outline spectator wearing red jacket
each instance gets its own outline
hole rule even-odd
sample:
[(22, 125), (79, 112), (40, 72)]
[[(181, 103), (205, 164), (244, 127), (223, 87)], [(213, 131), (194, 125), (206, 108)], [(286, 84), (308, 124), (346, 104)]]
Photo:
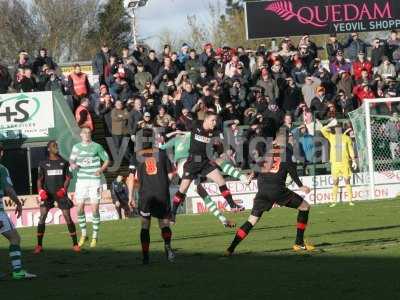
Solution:
[(366, 70), (367, 71), (369, 76), (368, 78), (370, 81), (373, 71), (373, 66), (371, 62), (365, 58), (365, 56), (364, 52), (360, 51), (358, 54), (358, 58), (357, 60), (353, 62), (352, 67), (354, 75), (354, 79), (357, 80), (358, 80), (361, 78), (361, 74), (363, 70)]
[(370, 86), (367, 82), (361, 84), (361, 88), (358, 89), (356, 95), (355, 95), (360, 106), (362, 105), (365, 99), (372, 99), (376, 98), (376, 96), (374, 92), (372, 90)]

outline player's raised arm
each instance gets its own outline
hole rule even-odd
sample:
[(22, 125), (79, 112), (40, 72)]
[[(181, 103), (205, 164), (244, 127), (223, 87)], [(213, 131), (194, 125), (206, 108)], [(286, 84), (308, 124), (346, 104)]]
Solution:
[(335, 135), (330, 132), (330, 128), (336, 127), (338, 123), (336, 119), (332, 119), (327, 125), (322, 127), (321, 130), (322, 135), (328, 140), (329, 140), (333, 137)]

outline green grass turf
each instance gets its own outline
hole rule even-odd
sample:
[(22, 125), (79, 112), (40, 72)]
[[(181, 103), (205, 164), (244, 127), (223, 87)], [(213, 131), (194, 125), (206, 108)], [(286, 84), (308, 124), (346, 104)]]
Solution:
[[(313, 207), (310, 216), (310, 225), (305, 236), (319, 247), (317, 252), (301, 254), (290, 252), (295, 235), (296, 210), (277, 208), (266, 214), (244, 242), (240, 244), (234, 257), (225, 259), (221, 255), (233, 238), (235, 230), (223, 228), (212, 215), (179, 216), (177, 225), (173, 229), (173, 246), (177, 252), (177, 262), (171, 265), (164, 258), (163, 243), (154, 219), (151, 234), (151, 265), (141, 266), (138, 219), (101, 223), (99, 247), (79, 254), (71, 253), (70, 240), (65, 226), (48, 226), (44, 240), (45, 252), (38, 256), (31, 254), (35, 243), (35, 229), (20, 229), (24, 253), (23, 258), (26, 269), (39, 275), (38, 279), (30, 281), (13, 281), (9, 279), (0, 282), (1, 299), (170, 299), (259, 299), (254, 297), (273, 299), (400, 299), (400, 199), (359, 203), (354, 207), (343, 205), (333, 208), (322, 206)], [(9, 270), (7, 244), (5, 239), (0, 239), (0, 270)], [(247, 219), (248, 212), (228, 215), (240, 225)]]

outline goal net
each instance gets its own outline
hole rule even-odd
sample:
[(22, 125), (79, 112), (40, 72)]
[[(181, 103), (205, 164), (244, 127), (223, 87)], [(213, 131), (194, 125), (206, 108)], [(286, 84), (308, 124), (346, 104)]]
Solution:
[(396, 197), (400, 191), (400, 98), (367, 99), (360, 108), (350, 113), (350, 117), (354, 131), (359, 168), (364, 185), (368, 188), (368, 199)]

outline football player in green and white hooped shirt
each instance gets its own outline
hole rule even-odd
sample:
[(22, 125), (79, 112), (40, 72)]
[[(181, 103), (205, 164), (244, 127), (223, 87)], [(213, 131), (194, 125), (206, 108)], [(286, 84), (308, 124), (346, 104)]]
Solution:
[[(20, 237), (9, 218), (5, 211), (4, 212), (3, 199), (2, 199), (6, 194), (16, 204), (16, 208), (15, 212), (18, 218), (20, 218), (22, 214), (22, 204), (18, 198), (9, 175), (7, 168), (0, 164), (0, 232), (5, 238), (9, 240), (10, 244), (9, 249), (9, 255), (11, 259), (12, 269), (13, 269), (12, 276), (15, 279), (28, 279), (37, 277), (36, 275), (30, 274), (22, 269), (21, 254), (20, 241)], [(2, 144), (0, 144), (0, 160), (4, 153), (4, 149)]]
[(77, 178), (75, 192), (75, 196), (78, 206), (78, 221), (81, 231), (81, 236), (79, 244), (81, 248), (88, 239), (86, 230), (85, 203), (88, 199), (90, 201), (92, 208), (92, 224), (93, 228), (92, 239), (90, 247), (96, 247), (97, 243), (100, 222), (99, 205), (101, 198), (102, 191), (101, 182), (101, 175), (107, 168), (109, 164), (109, 156), (102, 146), (92, 141), (90, 128), (83, 128), (80, 135), (82, 142), (73, 146), (70, 158), (70, 166), (72, 170), (77, 170)]

